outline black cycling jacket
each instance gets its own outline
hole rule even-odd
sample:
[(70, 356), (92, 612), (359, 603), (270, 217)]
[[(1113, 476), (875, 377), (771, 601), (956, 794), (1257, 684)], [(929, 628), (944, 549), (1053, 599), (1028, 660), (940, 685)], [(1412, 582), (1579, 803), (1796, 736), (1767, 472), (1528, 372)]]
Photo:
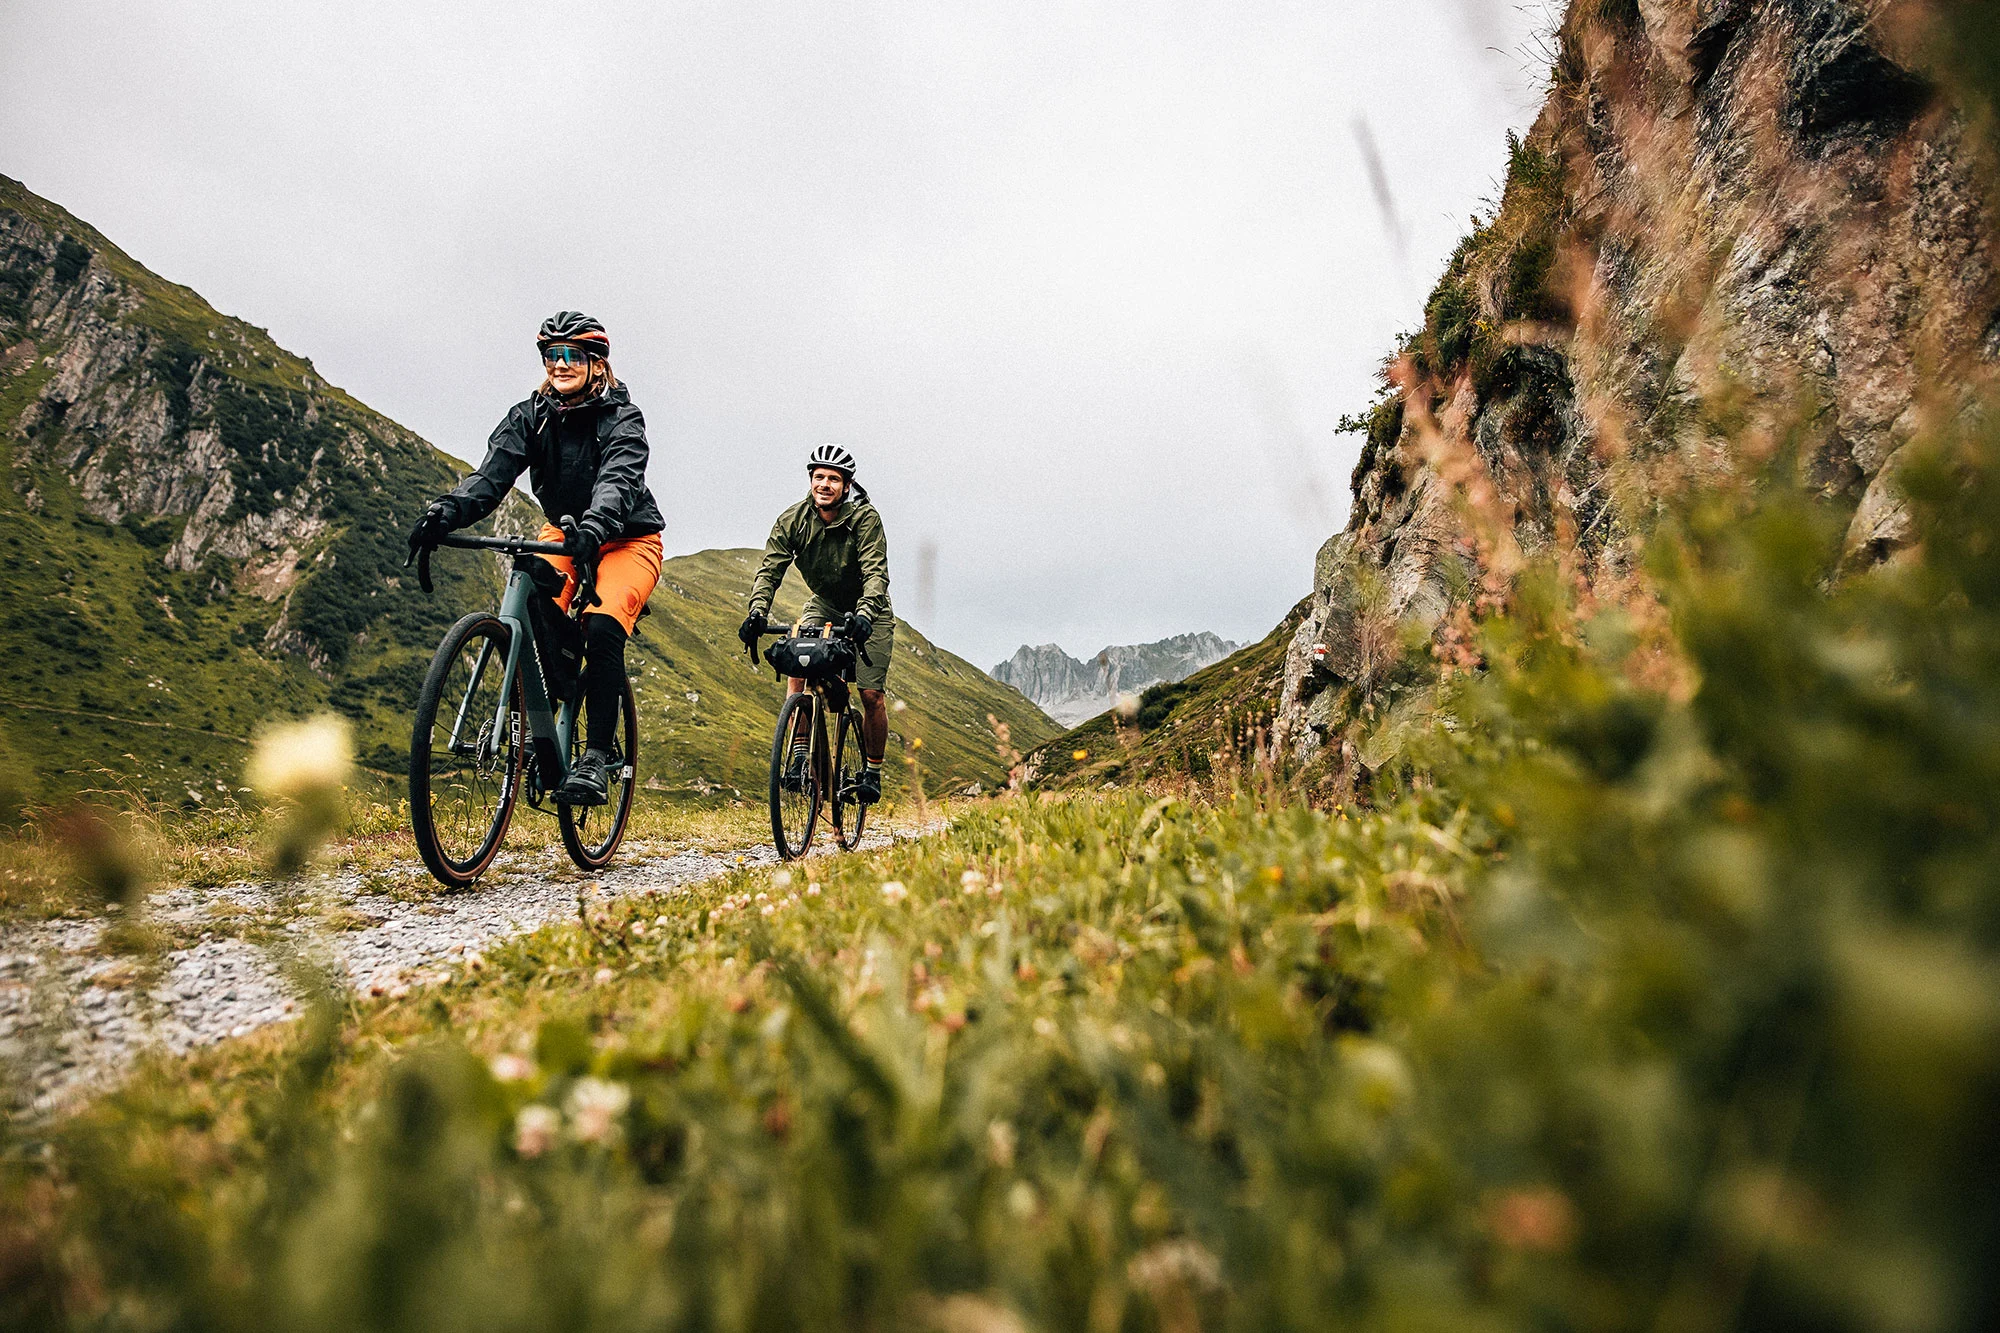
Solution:
[(567, 515), (589, 523), (607, 541), (660, 532), (665, 523), (645, 480), (649, 453), (643, 416), (622, 384), (573, 406), (563, 406), (539, 391), (509, 411), (490, 436), (487, 457), (446, 498), (452, 502), (454, 526), (465, 527), (493, 512), (523, 470), (529, 473), (530, 485), (550, 524)]

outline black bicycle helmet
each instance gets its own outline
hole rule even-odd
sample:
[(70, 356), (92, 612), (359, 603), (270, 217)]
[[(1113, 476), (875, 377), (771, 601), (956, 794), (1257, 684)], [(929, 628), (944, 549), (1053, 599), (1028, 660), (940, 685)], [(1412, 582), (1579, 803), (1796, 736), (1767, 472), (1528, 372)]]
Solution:
[(824, 443), (814, 448), (809, 455), (807, 466), (809, 471), (820, 468), (830, 468), (840, 472), (848, 481), (852, 481), (857, 466), (854, 456), (844, 447), (834, 443)]
[(564, 310), (550, 317), (541, 324), (537, 339), (538, 350), (545, 350), (551, 345), (559, 343), (575, 344), (598, 356), (608, 356), (609, 340), (601, 322), (581, 312)]

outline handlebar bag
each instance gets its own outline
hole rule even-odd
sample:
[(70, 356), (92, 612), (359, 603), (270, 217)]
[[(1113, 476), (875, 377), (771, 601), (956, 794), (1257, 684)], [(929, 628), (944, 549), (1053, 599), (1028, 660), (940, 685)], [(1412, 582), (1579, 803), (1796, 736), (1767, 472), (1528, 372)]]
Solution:
[(765, 659), (780, 675), (816, 681), (842, 679), (851, 674), (855, 658), (853, 647), (842, 639), (808, 636), (797, 636), (778, 640), (765, 649)]

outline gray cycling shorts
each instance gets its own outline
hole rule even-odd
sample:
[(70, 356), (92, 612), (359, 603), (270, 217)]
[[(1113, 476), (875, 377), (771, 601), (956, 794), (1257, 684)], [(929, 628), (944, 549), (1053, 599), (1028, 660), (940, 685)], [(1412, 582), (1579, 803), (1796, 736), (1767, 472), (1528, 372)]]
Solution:
[[(860, 689), (885, 690), (893, 645), (895, 618), (891, 613), (874, 624), (864, 650), (869, 660), (856, 662), (856, 683)], [(800, 621), (804, 626), (818, 626), (830, 621), (837, 624), (848, 613), (834, 609), (816, 597), (808, 600)]]

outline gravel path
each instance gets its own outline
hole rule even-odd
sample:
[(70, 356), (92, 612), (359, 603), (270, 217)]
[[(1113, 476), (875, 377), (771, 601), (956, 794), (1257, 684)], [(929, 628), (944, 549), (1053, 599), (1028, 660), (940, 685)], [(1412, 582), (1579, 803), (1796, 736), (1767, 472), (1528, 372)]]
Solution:
[[(0, 1066), (6, 1099), (15, 1113), (40, 1118), (112, 1085), (142, 1051), (162, 1047), (176, 1054), (293, 1017), (299, 1005), (286, 962), (307, 953), (342, 969), (361, 994), (395, 994), (442, 979), (452, 962), (491, 943), (576, 914), (578, 896), (670, 895), (745, 866), (777, 864), (774, 848), (761, 845), (722, 852), (633, 848), (622, 862), (594, 877), (580, 876), (557, 848), (547, 854), (505, 853), (486, 882), (463, 893), (443, 893), (414, 862), (370, 875), (328, 875), (293, 891), (257, 882), (162, 891), (148, 901), (148, 921), (185, 945), (168, 951), (154, 968), (100, 946), (108, 923), (102, 919), (49, 921), (0, 929)], [(870, 833), (865, 846), (887, 846), (893, 838), (922, 835)]]

